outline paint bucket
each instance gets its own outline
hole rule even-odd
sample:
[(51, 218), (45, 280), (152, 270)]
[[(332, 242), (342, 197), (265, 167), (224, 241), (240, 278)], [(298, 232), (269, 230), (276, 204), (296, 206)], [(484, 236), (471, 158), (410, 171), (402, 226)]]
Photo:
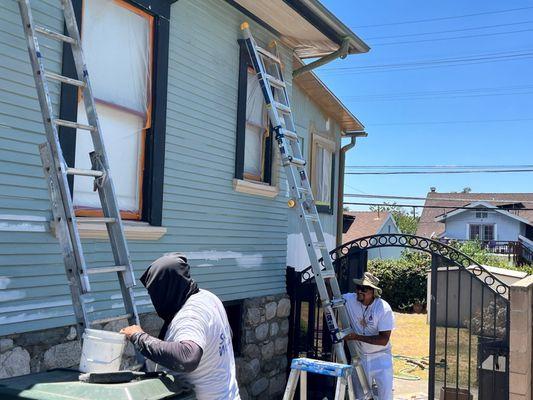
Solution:
[(85, 329), (83, 336), (83, 340), (82, 353), (79, 368), (80, 371), (86, 373), (93, 372), (97, 373), (102, 372), (112, 372), (119, 371), (124, 350), (126, 343), (126, 339), (125, 335), (119, 333), (93, 329)]

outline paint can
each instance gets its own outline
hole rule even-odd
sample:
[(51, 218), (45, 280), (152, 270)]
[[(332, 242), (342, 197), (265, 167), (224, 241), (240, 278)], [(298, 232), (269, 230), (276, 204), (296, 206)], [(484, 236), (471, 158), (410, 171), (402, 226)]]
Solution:
[(126, 339), (125, 335), (119, 333), (93, 329), (85, 329), (83, 336), (83, 340), (82, 353), (79, 367), (79, 371), (87, 373), (92, 372), (96, 373), (105, 372), (119, 372), (123, 354), (126, 344)]

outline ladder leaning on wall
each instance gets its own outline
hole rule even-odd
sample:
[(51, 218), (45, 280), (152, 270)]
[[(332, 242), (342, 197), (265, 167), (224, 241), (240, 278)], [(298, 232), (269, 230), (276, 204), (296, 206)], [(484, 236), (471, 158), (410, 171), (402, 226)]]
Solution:
[[(118, 204), (106, 154), (104, 143), (81, 45), (80, 35), (71, 0), (60, 0), (68, 33), (65, 35), (34, 24), (29, 0), (17, 0), (21, 15), (45, 130), (47, 142), (39, 146), (46, 180), (48, 184), (52, 205), (52, 210), (56, 232), (62, 250), (66, 272), (72, 297), (77, 326), (78, 336), (82, 334), (85, 328), (119, 319), (127, 319), (130, 324), (139, 324), (139, 318), (134, 301), (133, 290), (135, 278), (125, 237)], [(67, 180), (68, 175), (94, 177), (94, 188), (98, 193), (104, 217), (84, 219), (94, 223), (106, 224), (114, 260), (114, 266), (87, 268), (80, 238), (70, 189)], [(120, 286), (126, 314), (93, 320), (89, 319), (86, 303), (87, 294), (91, 292), (89, 275), (116, 273)], [(88, 121), (87, 125), (57, 118), (52, 106), (48, 84), (48, 80), (78, 87), (81, 91)], [(67, 165), (64, 159), (57, 130), (60, 126), (74, 129), (91, 135), (94, 151), (90, 153), (92, 169), (88, 170), (74, 168)], [(73, 55), (77, 76), (72, 78), (45, 71), (37, 34), (69, 44)]]
[[(348, 363), (345, 351), (343, 338), (352, 332), (348, 314), (336, 276), (332, 261), (327, 248), (323, 231), (306, 171), (306, 162), (302, 156), (285, 82), (283, 77), (281, 60), (275, 55), (257, 45), (246, 22), (241, 25), (245, 43), (262, 91), (267, 111), (281, 156), (281, 161), (286, 173), (290, 195), (289, 206), (297, 213), (321, 302), (337, 359), (342, 364)], [(373, 397), (354, 342), (349, 340), (348, 345), (354, 369), (364, 394), (364, 399), (372, 399)], [(350, 396), (354, 396), (352, 382), (348, 378), (348, 388)], [(337, 311), (344, 329), (340, 329), (334, 312)]]

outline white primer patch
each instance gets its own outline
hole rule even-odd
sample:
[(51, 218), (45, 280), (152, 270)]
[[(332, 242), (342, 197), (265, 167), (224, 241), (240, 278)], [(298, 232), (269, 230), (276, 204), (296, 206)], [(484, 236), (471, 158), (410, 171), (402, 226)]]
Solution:
[(0, 289), (6, 289), (11, 281), (11, 279), (7, 277), (3, 276), (0, 276)]
[[(249, 254), (244, 254), (239, 252), (227, 251), (218, 251), (213, 250), (209, 251), (195, 252), (184, 253), (188, 260), (195, 260), (218, 261), (226, 259), (235, 259), (238, 266), (244, 268), (253, 268), (260, 267), (263, 262), (263, 257), (261, 253)], [(204, 263), (197, 266), (204, 266), (202, 267), (215, 266), (212, 264)]]
[(26, 292), (22, 290), (8, 290), (4, 291), (0, 291), (0, 302), (3, 302), (17, 300), (22, 299), (26, 297)]

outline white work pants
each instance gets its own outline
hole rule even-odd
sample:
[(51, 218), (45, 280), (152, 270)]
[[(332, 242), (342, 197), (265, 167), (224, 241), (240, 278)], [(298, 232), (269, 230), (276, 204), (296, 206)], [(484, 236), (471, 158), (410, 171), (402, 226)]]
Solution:
[[(393, 373), (392, 356), (389, 351), (384, 351), (384, 352), (362, 355), (361, 359), (370, 387), (374, 383), (376, 384), (378, 391), (378, 400), (393, 400)], [(363, 398), (364, 394), (361, 386), (357, 378), (356, 373), (355, 375), (354, 383), (356, 398), (358, 399)]]

